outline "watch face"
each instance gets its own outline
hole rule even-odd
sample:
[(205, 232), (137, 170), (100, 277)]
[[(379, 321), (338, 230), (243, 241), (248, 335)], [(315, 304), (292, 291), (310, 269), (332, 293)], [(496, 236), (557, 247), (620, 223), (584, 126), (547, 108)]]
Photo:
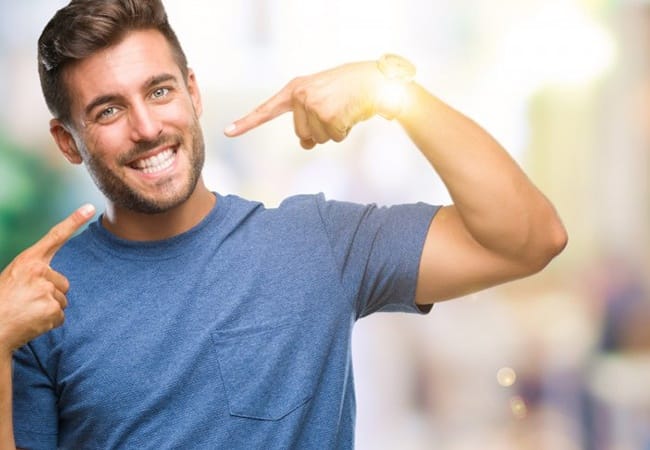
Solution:
[(415, 75), (416, 71), (415, 66), (409, 61), (399, 55), (391, 54), (385, 54), (378, 60), (378, 66), (381, 72), (389, 79), (395, 79), (403, 81), (411, 81)]

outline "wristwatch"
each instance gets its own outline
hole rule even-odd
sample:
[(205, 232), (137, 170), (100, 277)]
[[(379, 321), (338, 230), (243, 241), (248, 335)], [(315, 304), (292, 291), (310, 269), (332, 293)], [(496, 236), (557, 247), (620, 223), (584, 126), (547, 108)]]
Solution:
[(377, 67), (386, 80), (380, 86), (377, 99), (377, 113), (381, 116), (388, 120), (393, 120), (401, 113), (406, 101), (406, 86), (413, 80), (416, 73), (416, 68), (410, 61), (396, 54), (383, 54), (377, 62)]
[(416, 68), (410, 61), (396, 54), (383, 54), (377, 62), (378, 70), (389, 80), (396, 80), (405, 83), (412, 81), (416, 73)]

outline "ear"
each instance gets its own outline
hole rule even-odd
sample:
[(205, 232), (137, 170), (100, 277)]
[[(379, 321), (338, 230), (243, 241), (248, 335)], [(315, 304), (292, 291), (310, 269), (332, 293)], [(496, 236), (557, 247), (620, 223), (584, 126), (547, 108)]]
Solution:
[(192, 69), (188, 69), (187, 84), (188, 91), (192, 100), (193, 105), (195, 110), (198, 117), (200, 117), (202, 113), (202, 104), (201, 97), (196, 78), (195, 74)]
[(60, 150), (69, 162), (73, 164), (81, 164), (83, 161), (80, 152), (79, 152), (74, 138), (71, 133), (61, 121), (57, 119), (52, 119), (50, 122), (50, 132)]

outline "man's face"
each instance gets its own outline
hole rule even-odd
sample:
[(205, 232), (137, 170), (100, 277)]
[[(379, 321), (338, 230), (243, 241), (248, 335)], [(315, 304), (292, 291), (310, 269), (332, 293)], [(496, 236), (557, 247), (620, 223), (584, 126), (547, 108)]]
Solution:
[(133, 31), (119, 44), (98, 52), (66, 69), (65, 80), (72, 99), (72, 136), (78, 152), (98, 187), (116, 207), (143, 213), (156, 213), (165, 211), (182, 203), (192, 194), (200, 177), (204, 159), (204, 143), (198, 117), (201, 112), (200, 98), (194, 75), (191, 71), (186, 82), (164, 37), (157, 30)]

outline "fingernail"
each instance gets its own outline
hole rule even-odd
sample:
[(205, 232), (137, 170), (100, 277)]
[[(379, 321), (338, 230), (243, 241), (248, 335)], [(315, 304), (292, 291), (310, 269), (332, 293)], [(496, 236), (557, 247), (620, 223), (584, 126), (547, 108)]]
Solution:
[(230, 134), (233, 133), (236, 129), (236, 125), (233, 123), (229, 125), (224, 129), (224, 131), (226, 134)]
[(85, 217), (89, 217), (93, 215), (95, 213), (95, 209), (94, 205), (90, 204), (85, 204), (79, 208), (79, 212)]

